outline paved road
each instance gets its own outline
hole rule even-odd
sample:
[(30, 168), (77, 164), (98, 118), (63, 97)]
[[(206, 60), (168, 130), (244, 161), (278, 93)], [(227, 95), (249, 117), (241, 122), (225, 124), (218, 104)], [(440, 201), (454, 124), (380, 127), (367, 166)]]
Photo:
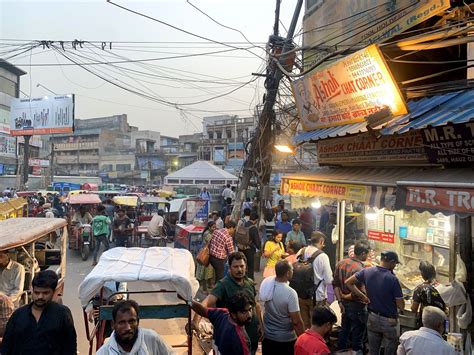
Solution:
[[(83, 314), (78, 295), (78, 286), (85, 277), (92, 269), (92, 262), (91, 258), (87, 261), (82, 261), (77, 251), (68, 250), (67, 261), (67, 270), (64, 296), (62, 301), (71, 309), (73, 316), (77, 334), (78, 334), (78, 354), (88, 354), (88, 345), (85, 330)], [(185, 333), (184, 329), (185, 323), (185, 319), (177, 319), (175, 320), (145, 320), (140, 323), (141, 326), (155, 329), (159, 334), (164, 336), (167, 341), (175, 343), (179, 343), (185, 340)], [(173, 301), (174, 294), (162, 295), (159, 298), (157, 295), (150, 294), (146, 295), (141, 295), (132, 297), (140, 304), (152, 304), (158, 301), (160, 304)], [(144, 283), (135, 283), (129, 285), (129, 290), (150, 289), (151, 284)], [(199, 354), (195, 350), (193, 354)]]

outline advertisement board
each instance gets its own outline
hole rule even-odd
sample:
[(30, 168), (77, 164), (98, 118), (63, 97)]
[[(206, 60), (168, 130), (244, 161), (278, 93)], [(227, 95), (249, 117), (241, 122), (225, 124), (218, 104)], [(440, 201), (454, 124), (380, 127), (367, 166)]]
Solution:
[(72, 133), (74, 125), (74, 95), (63, 95), (59, 96), (47, 96), (39, 98), (25, 98), (21, 99), (15, 98), (11, 100), (10, 123), (10, 134), (14, 136), (25, 135), (39, 135), (59, 133)]
[(428, 158), (431, 163), (440, 164), (473, 165), (474, 159), (474, 122), (469, 122), (458, 124), (452, 124), (436, 127), (430, 127), (423, 129), (422, 136)]
[(14, 137), (9, 136), (1, 134), (0, 135), (0, 155), (3, 156), (12, 157), (16, 157), (16, 138)]
[(189, 199), (185, 201), (186, 205), (186, 223), (189, 224), (193, 223), (194, 219), (199, 219), (203, 221), (207, 221), (208, 217), (208, 204), (206, 200), (191, 200)]
[(10, 111), (6, 110), (7, 109), (0, 108), (0, 133), (9, 134), (10, 134), (10, 128), (9, 124), (10, 118)]
[(411, 131), (405, 134), (385, 136), (377, 137), (368, 133), (358, 135), (350, 137), (336, 138), (316, 142), (318, 158), (319, 165), (361, 165), (369, 163), (391, 163), (398, 162), (418, 164), (423, 163), (428, 163), (428, 159), (423, 146), (423, 140), (420, 131)]
[[(338, 49), (354, 45), (380, 43), (385, 41), (409, 29), (450, 8), (450, 0), (399, 0), (395, 1), (377, 0), (357, 0), (345, 1), (339, 6), (334, 6), (334, 1), (325, 0), (313, 11), (307, 14), (303, 20), (303, 46), (337, 46)], [(307, 50), (304, 55), (306, 67), (328, 54), (327, 51)]]
[(369, 240), (379, 241), (381, 242), (390, 243), (394, 243), (394, 234), (392, 233), (382, 232), (380, 231), (368, 230), (367, 236)]
[(307, 75), (292, 82), (292, 88), (302, 127), (306, 131), (364, 121), (366, 117), (386, 107), (390, 109), (392, 115), (402, 115), (408, 113), (407, 107), (401, 93), (386, 64), (379, 49), (376, 45), (371, 45), (324, 68)]
[(345, 200), (361, 202), (365, 202), (368, 192), (366, 186), (358, 185), (343, 184), (323, 182), (286, 179), (282, 179), (281, 193), (284, 195), (288, 194), (295, 195), (334, 198), (340, 200)]

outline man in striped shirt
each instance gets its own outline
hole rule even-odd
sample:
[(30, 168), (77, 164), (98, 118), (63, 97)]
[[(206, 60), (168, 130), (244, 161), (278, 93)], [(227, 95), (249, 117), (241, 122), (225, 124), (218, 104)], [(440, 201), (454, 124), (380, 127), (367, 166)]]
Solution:
[(348, 345), (349, 336), (351, 337), (352, 349), (358, 354), (363, 352), (363, 343), (366, 331), (367, 316), (368, 316), (366, 304), (355, 298), (345, 284), (346, 280), (357, 272), (365, 267), (364, 263), (370, 251), (370, 247), (367, 241), (358, 241), (354, 247), (354, 255), (341, 260), (336, 266), (334, 273), (333, 284), (334, 292), (340, 307), (342, 315), (342, 325), (338, 340), (338, 350), (346, 349)]
[(224, 267), (227, 256), (235, 251), (233, 237), (236, 227), (236, 223), (233, 221), (228, 221), (225, 228), (214, 231), (210, 243), (209, 251), (210, 257), (209, 261), (215, 271), (216, 281), (221, 280), (224, 276)]

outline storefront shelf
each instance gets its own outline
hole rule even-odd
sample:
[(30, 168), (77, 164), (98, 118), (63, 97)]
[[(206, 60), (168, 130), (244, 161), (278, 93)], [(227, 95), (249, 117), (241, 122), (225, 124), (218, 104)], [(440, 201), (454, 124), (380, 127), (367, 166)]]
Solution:
[(446, 248), (444, 249), (449, 249), (449, 247), (448, 245), (444, 245), (433, 243), (429, 243), (425, 241), (421, 241), (409, 239), (407, 238), (408, 239), (403, 239), (403, 240), (415, 243), (418, 243), (430, 245), (435, 247)]

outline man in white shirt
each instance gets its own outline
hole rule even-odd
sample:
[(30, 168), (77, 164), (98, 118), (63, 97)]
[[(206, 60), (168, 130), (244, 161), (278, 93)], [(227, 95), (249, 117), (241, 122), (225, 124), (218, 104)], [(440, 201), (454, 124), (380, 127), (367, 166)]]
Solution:
[[(306, 327), (311, 326), (311, 319), (312, 311), (315, 306), (323, 306), (327, 305), (327, 286), (333, 283), (333, 273), (331, 269), (328, 255), (323, 252), (323, 253), (313, 260), (314, 282), (317, 288), (315, 292), (315, 296), (316, 304), (314, 305), (312, 299), (305, 299), (299, 298), (300, 310), (302, 317)], [(302, 249), (297, 253), (297, 257), (303, 252), (303, 259), (306, 260), (310, 258), (317, 250), (323, 250), (325, 243), (325, 237), (323, 233), (316, 231), (312, 233), (310, 240), (310, 245)]]
[(422, 318), (423, 325), (419, 330), (409, 331), (402, 334), (400, 338), (400, 344), (397, 350), (397, 355), (410, 355), (425, 354), (448, 355), (455, 355), (456, 353), (453, 347), (446, 342), (442, 337), (445, 329), (445, 322), (447, 318), (446, 314), (437, 307), (428, 306), (423, 309)]
[(123, 354), (155, 354), (166, 355), (175, 353), (154, 330), (142, 328), (139, 327), (139, 306), (135, 301), (129, 300), (118, 302), (114, 307), (112, 313), (113, 320), (112, 323), (113, 331), (107, 343), (102, 346), (96, 353), (98, 355)]
[(160, 209), (152, 218), (148, 226), (148, 233), (149, 233), (151, 237), (159, 237), (164, 235), (163, 231), (164, 219), (164, 210)]
[(1, 292), (10, 298), (15, 305), (18, 306), (19, 300), (23, 292), (25, 279), (25, 270), (24, 266), (17, 262), (10, 259), (8, 251), (0, 251), (0, 292)]

